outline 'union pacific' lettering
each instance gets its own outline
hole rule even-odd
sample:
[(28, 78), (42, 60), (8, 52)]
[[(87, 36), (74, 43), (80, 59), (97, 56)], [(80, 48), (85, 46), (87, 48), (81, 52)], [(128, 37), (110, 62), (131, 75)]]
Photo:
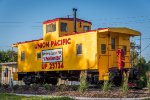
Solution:
[(64, 39), (51, 41), (43, 42), (36, 44), (35, 45), (35, 49), (47, 48), (57, 46), (59, 46), (71, 44), (71, 38), (67, 38), (69, 39)]

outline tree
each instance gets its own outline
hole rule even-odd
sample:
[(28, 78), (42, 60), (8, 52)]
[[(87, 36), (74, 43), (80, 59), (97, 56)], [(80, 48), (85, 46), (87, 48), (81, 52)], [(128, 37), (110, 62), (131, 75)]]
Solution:
[[(0, 51), (0, 63), (8, 62), (17, 61), (17, 52), (16, 51), (8, 50), (6, 51)], [(13, 59), (14, 57), (14, 61)], [(13, 57), (12, 58), (12, 56), (13, 56)]]
[(136, 66), (138, 64), (139, 56), (140, 45), (137, 45), (135, 42), (131, 42), (130, 46), (131, 44), (130, 55), (131, 66)]
[(131, 58), (130, 61), (131, 59), (131, 65), (138, 70), (138, 74), (139, 78), (137, 81), (137, 86), (140, 88), (145, 87), (147, 83), (146, 72), (150, 70), (149, 68), (150, 66), (150, 61), (148, 64), (145, 59), (145, 58), (141, 56), (140, 58), (140, 45), (135, 44), (137, 43), (131, 42), (131, 49), (130, 52), (131, 50), (130, 54)]

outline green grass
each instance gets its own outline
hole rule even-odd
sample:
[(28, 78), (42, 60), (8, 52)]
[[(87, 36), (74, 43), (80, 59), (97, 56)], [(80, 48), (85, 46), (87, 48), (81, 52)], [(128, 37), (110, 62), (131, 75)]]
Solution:
[(112, 86), (112, 83), (108, 82), (110, 81), (105, 80), (103, 84), (102, 89), (105, 93), (106, 92), (110, 90)]
[(75, 100), (73, 98), (65, 97), (45, 97), (33, 96), (29, 97), (23, 96), (18, 96), (13, 94), (9, 94), (5, 93), (7, 94), (3, 93), (0, 93), (0, 100)]

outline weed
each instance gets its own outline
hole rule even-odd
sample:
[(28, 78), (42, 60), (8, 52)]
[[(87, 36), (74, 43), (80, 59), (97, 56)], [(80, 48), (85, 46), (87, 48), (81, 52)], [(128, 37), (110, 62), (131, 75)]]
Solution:
[(102, 89), (105, 93), (106, 92), (110, 90), (112, 86), (112, 82), (111, 84), (108, 80), (105, 80), (103, 84)]
[(58, 90), (61, 91), (66, 91), (70, 88), (68, 86), (64, 84), (60, 84), (58, 87)]
[(9, 87), (9, 85), (8, 84), (4, 84), (1, 86), (5, 89), (8, 89)]
[(28, 85), (23, 85), (19, 87), (22, 88), (24, 90), (29, 90), (30, 88), (30, 86)]
[(19, 88), (19, 84), (18, 86), (17, 84), (13, 86), (13, 90), (15, 91)]
[(34, 84), (31, 85), (31, 89), (34, 89), (32, 90), (37, 91), (39, 87), (39, 85), (34, 83)]
[(49, 90), (51, 85), (46, 83), (47, 84), (45, 84), (42, 86), (46, 89), (44, 90)]
[(146, 72), (147, 84), (148, 91), (150, 94), (150, 72)]
[(127, 93), (129, 89), (128, 85), (128, 81), (129, 73), (127, 72), (128, 73), (124, 74), (123, 80), (122, 89), (123, 93)]
[(79, 89), (79, 85), (70, 85), (69, 88), (69, 90), (73, 91), (77, 91)]
[(86, 71), (82, 71), (80, 75), (80, 88), (79, 89), (81, 93), (82, 93), (86, 91), (88, 87), (87, 79), (87, 75)]

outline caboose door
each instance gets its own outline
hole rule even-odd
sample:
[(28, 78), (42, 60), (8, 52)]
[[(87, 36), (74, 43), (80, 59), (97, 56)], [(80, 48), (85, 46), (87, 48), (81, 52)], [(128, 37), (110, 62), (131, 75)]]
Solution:
[(104, 77), (107, 72), (108, 72), (109, 63), (109, 59), (108, 48), (109, 50), (108, 45), (108, 35), (106, 34), (99, 34), (98, 41), (98, 56), (99, 54), (98, 61), (98, 67), (99, 73), (100, 77), (99, 75), (99, 80), (106, 80), (104, 78), (106, 77)]

